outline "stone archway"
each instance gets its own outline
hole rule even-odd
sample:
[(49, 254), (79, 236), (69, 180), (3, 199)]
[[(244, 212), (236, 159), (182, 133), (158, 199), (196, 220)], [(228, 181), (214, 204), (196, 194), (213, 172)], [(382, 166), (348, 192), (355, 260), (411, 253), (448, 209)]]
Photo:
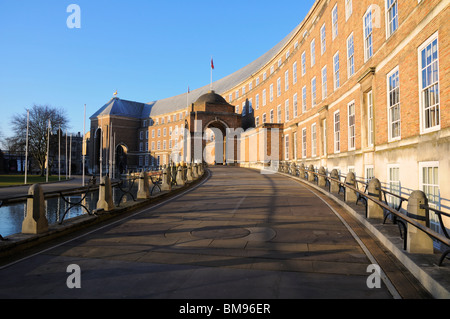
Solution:
[(204, 160), (207, 164), (211, 164), (222, 165), (226, 163), (227, 153), (227, 149), (226, 145), (227, 141), (227, 129), (229, 129), (228, 125), (223, 121), (219, 119), (214, 119), (216, 120), (210, 122), (205, 125), (205, 129), (203, 133), (203, 138), (204, 144), (203, 148), (204, 152)]
[(128, 147), (126, 145), (122, 144), (118, 144), (116, 147), (115, 166), (116, 171), (120, 174), (119, 175), (127, 173), (128, 161), (127, 155), (128, 151)]

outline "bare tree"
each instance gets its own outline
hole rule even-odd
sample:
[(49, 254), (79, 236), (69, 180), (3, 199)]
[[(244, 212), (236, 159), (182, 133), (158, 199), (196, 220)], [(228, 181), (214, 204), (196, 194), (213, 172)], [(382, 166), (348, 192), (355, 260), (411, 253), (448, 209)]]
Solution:
[[(61, 130), (65, 130), (68, 124), (68, 120), (65, 114), (64, 110), (45, 105), (34, 105), (29, 111), (29, 134), (28, 147), (29, 153), (34, 159), (39, 166), (41, 172), (41, 176), (44, 176), (47, 152), (47, 143), (49, 120), (51, 125), (50, 134), (57, 133), (61, 126)], [(17, 147), (24, 150), (26, 143), (27, 119), (27, 114), (26, 110), (24, 114), (17, 114), (13, 116), (11, 125), (15, 134), (12, 138)], [(50, 143), (54, 144), (55, 140), (50, 139)], [(49, 167), (51, 166), (51, 162), (49, 160)]]

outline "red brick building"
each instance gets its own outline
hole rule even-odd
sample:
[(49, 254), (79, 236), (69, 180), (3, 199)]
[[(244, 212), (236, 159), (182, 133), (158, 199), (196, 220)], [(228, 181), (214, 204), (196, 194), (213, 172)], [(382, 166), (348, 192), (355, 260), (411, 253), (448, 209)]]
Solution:
[[(268, 143), (264, 128), (277, 126), (281, 131), (276, 143), (279, 148), (274, 159), (294, 161), (317, 167), (324, 166), (329, 171), (336, 168), (344, 175), (349, 171), (354, 171), (359, 179), (369, 179), (375, 175), (387, 189), (406, 196), (413, 190), (420, 189), (426, 192), (432, 204), (443, 210), (450, 208), (450, 159), (449, 58), (450, 0), (317, 0), (303, 21), (287, 36), (271, 50), (241, 70), (213, 83), (213, 89), (235, 108), (235, 113), (243, 117), (246, 128), (239, 138), (237, 162), (243, 166), (260, 167), (267, 158), (260, 149), (261, 141)], [(113, 149), (121, 145), (126, 146), (128, 169), (146, 168), (157, 162), (168, 163), (172, 154), (179, 153), (175, 161), (183, 159), (184, 153), (182, 129), (190, 127), (192, 104), (210, 90), (209, 85), (189, 93), (146, 104), (124, 101), (131, 106), (122, 114), (112, 114), (106, 106), (91, 118), (92, 137), (102, 117), (104, 126), (111, 122), (116, 136)], [(174, 144), (183, 145), (174, 150)]]

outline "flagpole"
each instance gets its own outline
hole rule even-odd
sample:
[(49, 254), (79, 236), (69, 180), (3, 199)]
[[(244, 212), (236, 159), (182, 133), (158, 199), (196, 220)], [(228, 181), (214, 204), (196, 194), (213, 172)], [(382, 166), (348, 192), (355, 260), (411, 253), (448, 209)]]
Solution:
[(27, 123), (26, 144), (25, 167), (25, 178), (24, 183), (26, 186), (27, 182), (27, 177), (28, 159), (28, 145), (29, 127), (29, 110), (27, 110)]
[(86, 103), (84, 106), (84, 119), (83, 134), (83, 138), (82, 151), (83, 155), (82, 158), (83, 162), (82, 169), (82, 185), (84, 188), (85, 184), (85, 162), (86, 144), (85, 146), (86, 140), (86, 129), (85, 131), (86, 123)]
[(71, 133), (70, 140), (70, 148), (69, 163), (69, 180), (71, 177), (71, 167), (72, 151), (72, 135)]
[(212, 87), (213, 71), (214, 67), (213, 63), (213, 59), (211, 56), (211, 80), (210, 89), (212, 92)]
[(50, 127), (51, 123), (49, 118), (48, 125), (48, 131), (47, 144), (47, 148), (46, 165), (47, 169), (46, 174), (46, 181), (48, 184), (49, 168), (49, 149), (50, 131)]
[(59, 181), (61, 181), (61, 171), (60, 173), (61, 167), (61, 149), (60, 151), (61, 143), (61, 126), (59, 126), (58, 135), (58, 171)]
[(65, 156), (65, 165), (66, 181), (68, 178), (68, 136), (67, 127), (66, 129), (66, 139)]

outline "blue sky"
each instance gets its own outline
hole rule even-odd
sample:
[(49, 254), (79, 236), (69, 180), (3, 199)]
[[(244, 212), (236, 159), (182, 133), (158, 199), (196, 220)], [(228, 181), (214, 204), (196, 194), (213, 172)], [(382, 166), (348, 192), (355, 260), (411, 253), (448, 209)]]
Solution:
[[(253, 0), (204, 1), (102, 0), (0, 0), (0, 131), (5, 136), (10, 136), (9, 122), (14, 114), (23, 113), (34, 104), (45, 104), (64, 109), (70, 121), (71, 132), (83, 132), (84, 103), (87, 105), (87, 118), (107, 102), (117, 88), (119, 98), (142, 102), (148, 102), (184, 93), (188, 85), (192, 90), (210, 83), (210, 60), (213, 55), (215, 67), (213, 79), (217, 80), (234, 72), (261, 56), (280, 41), (301, 22), (313, 4), (314, 0), (279, 1)], [(81, 8), (81, 29), (69, 29), (65, 23), (70, 14), (65, 11), (72, 2)], [(86, 126), (88, 131), (89, 123), (87, 119)]]

